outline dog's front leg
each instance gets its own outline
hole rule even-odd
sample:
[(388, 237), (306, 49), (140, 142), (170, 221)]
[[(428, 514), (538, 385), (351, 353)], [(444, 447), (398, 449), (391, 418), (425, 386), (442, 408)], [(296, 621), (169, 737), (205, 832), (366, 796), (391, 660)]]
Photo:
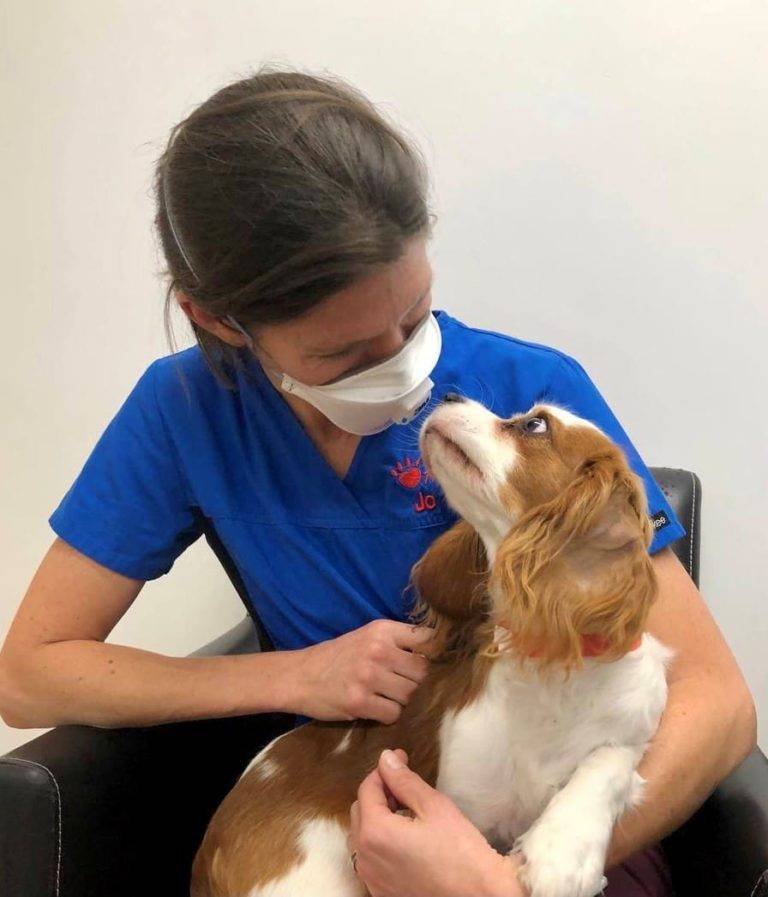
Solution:
[(520, 881), (530, 890), (532, 897), (593, 897), (603, 889), (606, 883), (603, 873), (609, 843), (615, 821), (625, 808), (636, 805), (640, 801), (644, 779), (635, 771), (646, 746), (603, 746), (591, 752), (577, 768), (567, 783), (551, 800), (541, 815), (525, 833), (516, 839), (512, 852), (522, 852), (524, 861), (519, 873)]

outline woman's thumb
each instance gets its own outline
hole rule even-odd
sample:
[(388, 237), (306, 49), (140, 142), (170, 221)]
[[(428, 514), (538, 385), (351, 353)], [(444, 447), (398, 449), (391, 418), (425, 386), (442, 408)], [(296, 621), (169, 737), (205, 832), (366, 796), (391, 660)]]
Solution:
[(418, 774), (411, 770), (395, 752), (387, 749), (383, 751), (379, 759), (378, 770), (386, 786), (399, 803), (413, 811), (418, 816), (424, 816), (435, 792)]

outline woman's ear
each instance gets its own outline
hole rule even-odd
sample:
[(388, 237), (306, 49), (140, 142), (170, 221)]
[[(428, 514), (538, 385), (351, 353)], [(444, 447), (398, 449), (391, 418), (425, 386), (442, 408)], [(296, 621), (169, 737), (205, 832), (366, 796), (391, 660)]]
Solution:
[(487, 606), (488, 561), (483, 542), (472, 526), (464, 520), (460, 520), (435, 539), (422, 557), (412, 568), (410, 581), (417, 593), (411, 616), (419, 622), (434, 627), (438, 644), (443, 647), (456, 641), (452, 637), (458, 629), (481, 618)]
[(642, 630), (657, 588), (654, 570), (646, 550), (653, 536), (642, 480), (630, 470), (618, 450), (588, 461), (561, 495), (525, 515), (498, 548), (489, 582), (495, 620), (510, 630), (509, 644), (524, 654), (535, 654), (543, 664), (561, 662), (568, 666), (581, 664), (582, 636), (594, 636), (604, 648), (603, 659), (615, 659), (630, 648)]

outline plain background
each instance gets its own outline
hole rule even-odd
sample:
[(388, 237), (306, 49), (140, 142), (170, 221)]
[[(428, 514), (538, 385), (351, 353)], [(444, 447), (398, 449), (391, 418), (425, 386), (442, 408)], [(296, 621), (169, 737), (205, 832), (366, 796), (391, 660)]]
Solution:
[[(768, 257), (768, 7), (763, 0), (614, 0), (483, 2), (363, 3), (348, 1), (217, 2), (67, 2), (6, 4), (3, 54), (3, 358), (1, 374), (3, 563), (0, 567), (0, 632), (3, 636), (53, 535), (47, 521), (114, 413), (151, 360), (169, 353), (162, 326), (161, 262), (152, 230), (151, 173), (172, 125), (217, 89), (268, 62), (338, 75), (360, 88), (424, 148), (431, 170), (434, 208), (440, 218), (430, 253), (435, 273), (434, 305), (471, 324), (560, 348), (584, 364), (648, 464), (692, 468), (704, 482), (701, 589), (754, 690), (762, 720), (761, 744), (768, 748), (766, 421), (766, 325)], [(243, 606), (202, 538), (162, 578), (147, 584), (109, 640), (181, 657), (243, 618)], [(0, 753), (47, 731), (0, 728)], [(190, 344), (185, 318), (176, 318), (180, 346)]]

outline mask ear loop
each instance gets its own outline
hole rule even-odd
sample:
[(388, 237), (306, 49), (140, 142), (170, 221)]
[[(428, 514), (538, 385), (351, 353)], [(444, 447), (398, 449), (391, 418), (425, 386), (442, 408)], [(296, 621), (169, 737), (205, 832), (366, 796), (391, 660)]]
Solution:
[(252, 352), (254, 349), (254, 341), (250, 333), (248, 333), (240, 323), (231, 315), (226, 315), (220, 319), (225, 322), (238, 331), (245, 337), (248, 347)]
[[(190, 259), (184, 248), (174, 223), (167, 178), (167, 170), (164, 170), (162, 178), (162, 186), (167, 220), (177, 247), (195, 280), (199, 283), (200, 279), (195, 271)], [(252, 337), (235, 318), (230, 315), (226, 315), (221, 319), (232, 327), (240, 332), (245, 338), (250, 351), (254, 351), (254, 341)]]

